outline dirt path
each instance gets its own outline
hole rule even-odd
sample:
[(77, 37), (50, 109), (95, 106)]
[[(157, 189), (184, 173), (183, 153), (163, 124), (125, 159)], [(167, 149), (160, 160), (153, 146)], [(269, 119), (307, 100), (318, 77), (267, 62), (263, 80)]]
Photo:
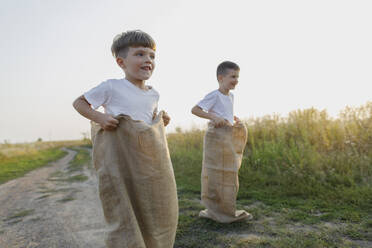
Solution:
[(49, 166), (30, 172), (25, 176), (0, 185), (0, 247), (6, 248), (104, 248), (103, 238), (104, 234), (104, 224), (103, 215), (97, 191), (97, 181), (93, 169), (85, 169), (83, 174), (87, 176), (88, 180), (81, 182), (69, 182), (64, 180), (60, 180), (60, 175), (65, 172), (69, 162), (74, 158), (76, 152), (71, 150), (66, 149), (68, 155)]

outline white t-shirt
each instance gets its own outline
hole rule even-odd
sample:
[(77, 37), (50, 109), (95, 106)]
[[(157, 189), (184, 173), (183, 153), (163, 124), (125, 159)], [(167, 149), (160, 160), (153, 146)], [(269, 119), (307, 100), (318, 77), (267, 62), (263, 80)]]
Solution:
[(103, 82), (85, 93), (84, 96), (94, 109), (96, 109), (101, 106), (104, 108), (105, 113), (115, 116), (122, 114), (130, 116), (134, 120), (141, 120), (148, 124), (151, 124), (154, 111), (157, 111), (159, 97), (159, 93), (151, 87), (149, 90), (143, 90), (137, 87), (126, 79), (110, 79)]
[(227, 120), (233, 125), (234, 123), (233, 107), (234, 97), (232, 93), (230, 91), (228, 95), (226, 95), (222, 94), (219, 90), (214, 90), (205, 96), (197, 105), (205, 111), (212, 113), (218, 116)]

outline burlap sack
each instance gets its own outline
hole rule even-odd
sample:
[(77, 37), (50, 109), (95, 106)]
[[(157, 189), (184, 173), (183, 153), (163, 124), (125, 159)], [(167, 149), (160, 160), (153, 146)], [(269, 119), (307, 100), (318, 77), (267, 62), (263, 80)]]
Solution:
[(213, 219), (215, 221), (223, 223), (229, 223), (247, 218), (253, 218), (250, 214), (243, 210), (236, 211), (236, 199), (239, 187), (238, 174), (241, 164), (244, 149), (247, 139), (247, 128), (242, 124), (237, 124), (232, 127), (227, 127), (215, 128), (212, 123), (209, 123), (204, 139), (203, 163), (202, 167), (201, 186), (201, 198), (203, 206), (207, 208), (199, 213), (200, 217)]
[(162, 112), (154, 120), (152, 126), (140, 121), (134, 121), (129, 116), (118, 115), (119, 125), (115, 131), (104, 131), (97, 123), (92, 123), (93, 159), (94, 165), (97, 171), (99, 182), (99, 193), (106, 221), (108, 225), (106, 244), (108, 248), (173, 248), (178, 219), (178, 203), (175, 179), (168, 149), (162, 117)]

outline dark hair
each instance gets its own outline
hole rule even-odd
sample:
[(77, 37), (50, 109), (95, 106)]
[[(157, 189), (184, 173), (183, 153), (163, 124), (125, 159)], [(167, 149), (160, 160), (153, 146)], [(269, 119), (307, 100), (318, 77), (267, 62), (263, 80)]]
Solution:
[(225, 75), (228, 69), (232, 69), (236, 71), (238, 71), (240, 70), (239, 66), (235, 63), (230, 61), (225, 61), (221, 63), (220, 63), (217, 68), (217, 78), (220, 75)]
[(156, 46), (155, 42), (150, 35), (140, 30), (132, 30), (130, 31), (124, 32), (115, 36), (111, 48), (112, 55), (117, 58), (119, 55), (124, 58), (128, 55), (127, 54), (129, 47), (136, 47), (141, 46), (150, 48), (154, 50), (156, 50)]

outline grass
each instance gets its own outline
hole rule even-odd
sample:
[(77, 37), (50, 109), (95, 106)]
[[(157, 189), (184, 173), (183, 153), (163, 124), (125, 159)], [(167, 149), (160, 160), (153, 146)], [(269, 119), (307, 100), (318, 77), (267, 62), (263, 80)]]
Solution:
[(71, 196), (67, 196), (57, 201), (58, 202), (63, 203), (75, 200), (75, 198)]
[(72, 172), (81, 171), (83, 170), (84, 166), (91, 166), (90, 159), (91, 161), (90, 153), (88, 150), (80, 147), (72, 147), (71, 149), (76, 151), (77, 153), (74, 158), (70, 163), (69, 167), (68, 168), (68, 172)]
[(34, 214), (34, 209), (28, 209), (24, 210), (21, 210), (13, 214), (4, 220), (9, 221), (15, 219), (17, 219), (25, 217), (32, 214), (33, 212)]
[[(10, 144), (8, 143), (0, 144), (0, 184), (24, 175), (30, 171), (48, 164), (49, 162), (54, 161), (64, 156), (66, 153), (59, 148), (64, 147), (69, 147), (75, 145), (89, 145), (88, 141), (85, 140), (81, 141), (69, 141), (47, 142), (39, 142), (19, 144)], [(85, 154), (88, 151), (82, 150), (82, 155), (86, 161), (87, 157)], [(74, 164), (71, 168), (75, 168), (79, 166)]]
[(49, 149), (38, 151), (30, 155), (26, 154), (14, 157), (0, 157), (0, 184), (4, 183), (11, 180), (24, 175), (30, 171), (39, 168), (48, 164), (49, 162), (54, 161), (64, 156), (67, 153), (57, 148)]
[(87, 176), (81, 173), (84, 169), (84, 167), (89, 166), (91, 166), (91, 161), (90, 152), (85, 148), (87, 147), (82, 147), (78, 146), (80, 147), (70, 147), (70, 149), (75, 151), (77, 152), (73, 160), (70, 162), (68, 168), (67, 166), (67, 171), (57, 171), (51, 174), (49, 179), (47, 180), (54, 181), (58, 181), (71, 182), (69, 183), (76, 182), (82, 182), (88, 180)]
[(84, 146), (90, 146), (91, 142), (86, 139), (81, 140), (61, 141), (38, 142), (26, 143), (17, 143), (13, 144), (8, 142), (0, 143), (0, 158), (6, 158), (17, 157), (25, 155), (30, 155), (37, 154), (39, 151), (46, 150), (53, 148), (69, 147)]
[(64, 180), (67, 182), (83, 182), (89, 179), (88, 178), (88, 177), (82, 174), (77, 174), (79, 175), (76, 175), (69, 177), (66, 179)]
[(294, 111), (284, 118), (277, 116), (268, 116), (245, 121), (249, 134), (241, 169), (239, 174), (240, 186), (237, 203), (239, 209), (247, 209), (255, 218), (248, 223), (236, 223), (228, 225), (218, 224), (208, 220), (202, 220), (197, 217), (202, 207), (198, 201), (200, 197), (200, 176), (202, 160), (202, 142), (205, 131), (196, 129), (168, 134), (168, 141), (179, 192), (180, 216), (175, 247), (191, 248), (204, 247), (372, 247), (372, 242), (372, 145), (372, 102), (357, 108), (347, 108), (341, 112), (338, 118), (330, 118), (326, 112), (312, 109)]

